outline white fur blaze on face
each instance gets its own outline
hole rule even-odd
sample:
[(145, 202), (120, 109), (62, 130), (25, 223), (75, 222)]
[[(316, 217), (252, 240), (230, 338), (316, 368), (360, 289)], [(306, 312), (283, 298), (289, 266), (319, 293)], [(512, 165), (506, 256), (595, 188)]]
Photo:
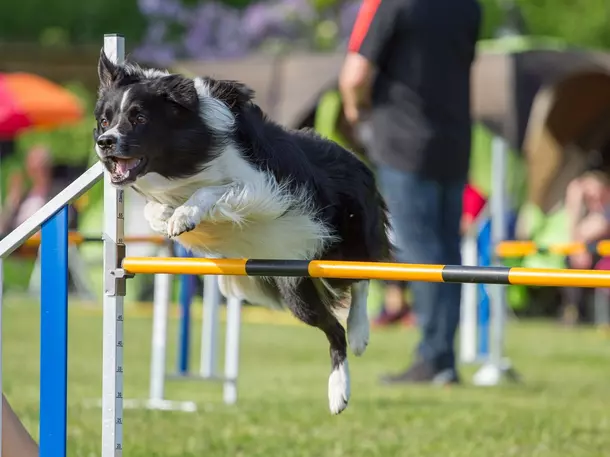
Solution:
[(127, 89), (123, 94), (120, 105), (120, 114), (126, 110), (128, 102), (128, 95), (131, 89)]
[(200, 104), (199, 113), (201, 118), (208, 127), (221, 134), (228, 134), (234, 129), (235, 123), (235, 117), (227, 105), (222, 101), (212, 96), (209, 86), (202, 78), (195, 78), (194, 81), (196, 91), (198, 95)]
[(365, 351), (369, 341), (370, 327), (367, 310), (367, 304), (369, 281), (359, 281), (351, 286), (351, 305), (347, 320), (347, 333), (349, 345), (353, 353), (357, 356), (362, 355)]
[(339, 366), (332, 371), (329, 378), (328, 389), (329, 406), (331, 413), (335, 415), (340, 413), (347, 407), (350, 396), (350, 379), (348, 362), (346, 358)]

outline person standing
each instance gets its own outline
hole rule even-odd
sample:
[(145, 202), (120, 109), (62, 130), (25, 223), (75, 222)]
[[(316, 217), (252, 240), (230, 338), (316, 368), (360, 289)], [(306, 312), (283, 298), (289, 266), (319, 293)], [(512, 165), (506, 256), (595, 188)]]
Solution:
[[(482, 10), (477, 0), (363, 0), (349, 40), (348, 50), (338, 81), (343, 100), (345, 116), (353, 125), (370, 124), (374, 139), (367, 153), (376, 168), (380, 188), (387, 201), (398, 245), (397, 260), (401, 262), (435, 264), (460, 264), (460, 222), (462, 214), (462, 197), (468, 174), (471, 144), (470, 74), (480, 29)], [(455, 334), (459, 323), (461, 286), (457, 284), (412, 282), (413, 305), (421, 335), (414, 363), (404, 372), (382, 377), (384, 383), (421, 382), (458, 382), (454, 348)]]

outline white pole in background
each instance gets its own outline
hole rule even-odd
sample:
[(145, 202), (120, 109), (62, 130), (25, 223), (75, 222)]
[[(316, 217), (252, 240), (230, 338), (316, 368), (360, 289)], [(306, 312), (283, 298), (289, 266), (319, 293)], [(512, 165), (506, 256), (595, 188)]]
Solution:
[[(124, 279), (120, 279), (114, 274), (124, 253), (124, 191), (111, 186), (109, 174), (105, 170), (104, 189), (104, 273), (103, 330), (103, 375), (102, 398), (102, 450), (101, 457), (122, 457), (123, 445), (123, 343)], [(125, 53), (124, 38), (117, 34), (104, 35), (104, 52), (110, 60), (116, 63), (123, 63)]]
[(221, 297), (217, 275), (204, 275), (203, 279), (204, 283), (203, 313), (202, 320), (201, 350), (200, 369), (200, 374), (202, 377), (209, 378), (216, 375), (216, 363), (219, 319), (219, 308)]
[[(506, 375), (513, 380), (517, 379), (517, 374), (512, 368), (509, 361), (503, 357), (504, 341), (504, 334), (506, 322), (507, 305), (506, 294), (506, 285), (494, 284), (488, 286), (490, 293), (491, 319), (490, 340), (490, 360), (475, 375), (472, 382), (476, 385), (487, 386), (498, 385)], [(496, 246), (507, 237), (507, 226), (508, 198), (506, 180), (508, 150), (506, 141), (502, 137), (494, 136), (492, 143), (492, 188), (490, 200), (492, 265), (497, 266), (501, 263), (495, 253)]]
[(241, 299), (230, 297), (227, 301), (226, 334), (225, 353), (225, 378), (223, 390), (223, 399), (226, 404), (235, 404), (237, 400), (237, 384), (239, 364), (240, 316), (241, 318)]
[[(501, 266), (495, 251), (496, 247), (507, 238), (507, 214), (508, 210), (507, 181), (506, 177), (507, 167), (507, 145), (503, 138), (495, 136), (492, 142), (492, 180), (495, 184), (491, 197), (491, 207), (492, 219), (491, 230), (492, 252), (492, 265)], [(506, 286), (499, 284), (489, 285), (491, 304), (491, 317), (490, 360), (500, 374), (501, 370), (507, 302), (506, 297)]]
[(150, 385), (149, 398), (151, 402), (162, 402), (164, 398), (164, 389), (166, 362), (166, 352), (168, 313), (169, 306), (172, 275), (166, 274), (154, 274), (154, 292), (153, 315), (151, 350)]
[[(477, 354), (477, 321), (478, 309), (478, 284), (464, 283), (462, 286), (462, 300), (460, 318), (460, 359), (462, 363), (475, 363)], [(477, 235), (477, 228), (478, 224), (474, 224), (472, 228), (465, 235), (462, 242), (462, 264), (476, 266), (478, 262)]]

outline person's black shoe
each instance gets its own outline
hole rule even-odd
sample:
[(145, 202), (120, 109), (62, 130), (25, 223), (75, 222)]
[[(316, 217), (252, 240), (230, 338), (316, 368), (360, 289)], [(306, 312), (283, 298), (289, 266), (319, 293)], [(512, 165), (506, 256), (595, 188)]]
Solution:
[(459, 383), (459, 379), (456, 372), (450, 369), (437, 370), (433, 364), (425, 360), (418, 360), (409, 368), (404, 372), (392, 375), (386, 375), (381, 377), (381, 383), (386, 385), (401, 384), (425, 383), (446, 385)]

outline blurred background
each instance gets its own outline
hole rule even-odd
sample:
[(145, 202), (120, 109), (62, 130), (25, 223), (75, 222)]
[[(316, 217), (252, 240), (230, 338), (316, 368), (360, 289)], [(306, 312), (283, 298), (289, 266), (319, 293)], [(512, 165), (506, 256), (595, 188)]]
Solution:
[[(377, 390), (377, 372), (407, 347), (401, 332), (407, 327), (407, 341), (414, 342), (408, 287), (405, 293), (406, 309), (384, 313), (383, 286), (374, 283), (369, 302), (372, 320), (388, 331), (376, 334), (366, 363), (354, 369), (360, 411), (336, 426), (326, 415), (325, 343), (308, 329), (286, 331), (282, 326), (299, 324), (275, 313), (244, 314), (243, 384), (258, 387), (244, 390), (239, 413), (222, 405), (212, 392), (191, 384), (169, 387), (171, 396), (211, 402), (200, 422), (143, 412), (132, 412), (133, 455), (299, 455), (452, 455), (605, 456), (610, 446), (610, 416), (607, 412), (608, 338), (595, 331), (610, 324), (610, 315), (594, 330), (587, 324), (598, 323), (596, 299), (610, 306), (609, 291), (588, 291), (578, 304), (566, 299), (560, 288), (507, 287), (506, 299), (513, 319), (506, 348), (532, 382), (520, 390), (509, 388), (492, 393), (465, 389), (467, 393), (410, 391), (406, 394)], [(0, 231), (6, 234), (96, 161), (92, 147), (93, 111), (98, 81), (96, 67), (104, 33), (123, 33), (129, 56), (144, 65), (166, 67), (176, 72), (242, 80), (256, 90), (256, 100), (270, 117), (290, 127), (310, 127), (352, 149), (366, 160), (367, 145), (344, 118), (338, 80), (349, 37), (361, 2), (344, 0), (56, 0), (0, 1)], [(493, 188), (492, 147), (495, 138), (502, 138), (508, 146), (506, 163), (508, 240), (529, 240), (540, 246), (571, 242), (565, 192), (585, 171), (599, 171), (607, 193), (610, 183), (610, 0), (481, 0), (483, 20), (471, 82), (473, 115), (471, 165), (463, 219), (463, 235), (477, 241), (479, 251), (490, 257), (489, 217), (485, 209)], [(70, 254), (72, 287), (78, 306), (73, 322), (74, 338), (88, 343), (69, 349), (78, 367), (71, 370), (75, 402), (71, 407), (72, 456), (98, 455), (97, 412), (86, 412), (78, 400), (96, 395), (99, 382), (100, 305), (102, 286), (101, 245), (94, 243), (80, 245)], [(37, 362), (21, 364), (37, 349), (35, 303), (39, 289), (38, 247), (24, 246), (5, 261), (3, 286), (12, 320), (7, 336), (12, 348), (5, 359), (7, 369), (6, 392), (15, 392), (22, 383), (28, 394), (13, 397), (30, 430), (36, 426)], [(146, 392), (153, 277), (138, 277), (132, 281), (127, 299), (134, 315), (132, 340), (142, 343), (127, 349), (133, 367), (132, 392)], [(102, 186), (100, 182), (70, 207), (70, 227), (85, 234), (99, 234), (102, 227)], [(542, 250), (501, 260), (508, 266), (563, 268), (568, 264), (566, 254)], [(149, 227), (137, 216), (125, 218), (127, 235), (151, 235)], [(158, 245), (128, 246), (128, 255), (157, 255)], [(127, 194), (128, 213), (140, 214), (143, 203), (135, 194)], [(171, 314), (170, 340), (179, 333), (177, 314)], [(358, 434), (359, 440), (335, 440), (334, 432)], [(157, 420), (156, 433), (146, 432), (150, 417)], [(197, 279), (193, 294), (203, 296), (202, 282)], [(176, 426), (171, 439), (163, 438), (167, 427)], [(180, 289), (174, 282), (173, 302), (179, 301)], [(610, 269), (608, 262), (599, 261), (594, 268)], [(204, 442), (189, 438), (203, 433)], [(299, 434), (306, 427), (313, 438)], [(175, 438), (186, 429), (186, 439)]]

